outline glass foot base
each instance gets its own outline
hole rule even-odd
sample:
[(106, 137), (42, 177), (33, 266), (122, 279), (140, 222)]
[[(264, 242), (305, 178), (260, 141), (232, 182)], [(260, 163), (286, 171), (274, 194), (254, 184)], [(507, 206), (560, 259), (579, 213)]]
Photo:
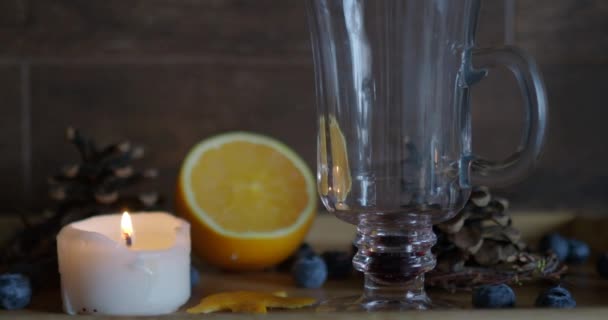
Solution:
[(394, 311), (423, 310), (435, 310), (458, 309), (461, 308), (447, 300), (432, 300), (427, 299), (421, 300), (373, 300), (367, 299), (362, 296), (348, 296), (329, 299), (319, 304), (316, 309), (317, 312), (371, 312)]

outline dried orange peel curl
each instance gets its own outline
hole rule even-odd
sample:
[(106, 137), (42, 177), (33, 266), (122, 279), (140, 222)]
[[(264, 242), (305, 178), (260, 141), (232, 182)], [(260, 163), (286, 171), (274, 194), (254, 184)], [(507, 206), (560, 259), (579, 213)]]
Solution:
[(297, 297), (291, 298), (284, 292), (267, 293), (247, 291), (236, 291), (214, 294), (210, 295), (202, 299), (199, 304), (191, 308), (187, 309), (187, 313), (193, 314), (217, 312), (229, 310), (233, 312), (256, 313), (267, 314), (267, 308), (281, 308), (290, 309), (301, 308), (315, 304), (317, 299), (304, 297)]

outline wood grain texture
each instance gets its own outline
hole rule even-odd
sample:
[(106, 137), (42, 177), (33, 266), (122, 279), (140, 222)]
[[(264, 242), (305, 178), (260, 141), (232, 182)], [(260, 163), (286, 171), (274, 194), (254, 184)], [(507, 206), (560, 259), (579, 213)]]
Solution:
[(522, 135), (524, 122), (523, 101), (517, 82), (512, 73), (505, 68), (501, 67), (489, 70), (488, 76), (472, 87), (471, 92), (472, 140), (474, 153), (484, 158), (492, 160), (502, 160), (517, 149)]
[(28, 0), (4, 0), (0, 2), (0, 28), (13, 27), (21, 27), (25, 25), (28, 15)]
[(32, 108), (34, 173), (36, 194), (45, 194), (45, 176), (61, 165), (78, 160), (75, 151), (63, 138), (66, 126), (73, 125), (106, 143), (129, 139), (146, 147), (147, 153), (141, 165), (160, 168), (160, 179), (149, 186), (172, 198), (178, 169), (187, 151), (199, 140), (221, 132), (237, 130), (257, 132), (275, 137), (289, 145), (311, 165), (315, 159), (315, 113), (312, 91), (312, 69), (298, 66), (239, 66), (215, 64), (161, 66), (155, 65), (135, 66), (113, 65), (32, 67)]
[[(472, 310), (470, 293), (466, 292), (453, 293), (437, 290), (430, 290), (431, 297), (447, 299), (460, 308), (451, 310), (411, 312), (373, 313), (329, 313), (315, 312), (312, 308), (290, 311), (275, 310), (264, 316), (255, 316), (248, 314), (221, 313), (202, 315), (188, 315), (182, 310), (164, 317), (128, 317), (78, 316), (88, 319), (201, 319), (247, 319), (264, 317), (262, 319), (326, 319), (457, 319), (544, 319), (551, 320), (568, 319), (605, 319), (608, 315), (605, 295), (608, 290), (608, 280), (598, 278), (593, 269), (592, 261), (588, 264), (571, 269), (563, 282), (572, 293), (577, 302), (577, 308), (572, 310), (552, 309), (537, 309), (532, 307), (536, 296), (548, 285), (543, 283), (514, 286), (517, 299), (515, 309), (497, 311), (485, 310)], [(295, 287), (289, 274), (273, 272), (236, 273), (224, 273), (202, 266), (201, 284), (193, 289), (192, 297), (184, 308), (196, 304), (200, 298), (212, 293), (236, 290), (251, 290), (268, 292), (285, 291), (291, 296), (309, 296), (322, 300), (335, 297), (353, 296), (361, 293), (362, 279), (357, 277), (347, 280), (328, 281), (321, 289), (299, 289)], [(522, 236), (531, 244), (536, 243), (539, 234), (554, 231), (559, 231), (566, 235), (590, 242), (594, 250), (603, 249), (607, 240), (605, 233), (597, 232), (608, 227), (608, 221), (605, 217), (587, 216), (576, 216), (569, 212), (519, 212), (513, 214), (514, 226), (522, 231)], [(348, 248), (354, 233), (354, 227), (343, 222), (332, 216), (324, 215), (316, 219), (307, 240), (314, 248), (319, 250)], [(12, 312), (0, 311), (0, 319), (29, 320), (47, 319), (56, 320), (66, 320), (74, 318), (61, 313), (61, 303), (58, 291), (38, 292), (28, 310)], [(0, 230), (7, 224), (0, 223)]]
[[(33, 181), (35, 199), (45, 199), (44, 177), (60, 165), (76, 158), (70, 146), (63, 142), (63, 130), (67, 124), (77, 125), (108, 142), (126, 137), (147, 145), (149, 153), (144, 166), (161, 167), (162, 177), (155, 186), (170, 197), (180, 161), (187, 149), (201, 138), (227, 130), (252, 130), (272, 135), (288, 143), (314, 168), (315, 162), (313, 78), (305, 14), (302, 1), (187, 1), (151, 0), (90, 2), (81, 0), (54, 0), (50, 1), (31, 1), (26, 26), (0, 28), (0, 37), (5, 40), (0, 48), (0, 57), (25, 58), (32, 62)], [(603, 28), (605, 3), (598, 1), (542, 1), (517, 1), (516, 22), (516, 43), (537, 56), (546, 80), (551, 112), (547, 147), (539, 168), (522, 183), (498, 191), (508, 196), (516, 206), (542, 208), (571, 207), (598, 209), (607, 205), (608, 177), (603, 139), (608, 133), (604, 125), (603, 94), (608, 88), (602, 79), (606, 71)], [(516, 147), (523, 122), (520, 94), (509, 72), (498, 69), (473, 89), (473, 139), (475, 153), (499, 160)], [(504, 41), (504, 1), (482, 1), (478, 37), (478, 46), (499, 46)], [(16, 97), (19, 89), (9, 83), (0, 94)], [(15, 199), (17, 190), (7, 187), (5, 199)], [(13, 123), (1, 129), (10, 137)], [(16, 81), (13, 74), (5, 82)]]
[[(45, 177), (61, 165), (76, 160), (75, 152), (63, 141), (63, 130), (68, 125), (75, 125), (110, 142), (125, 137), (146, 144), (149, 154), (142, 165), (161, 167), (161, 178), (153, 187), (171, 197), (176, 174), (181, 160), (188, 148), (201, 138), (227, 130), (251, 130), (275, 136), (290, 145), (314, 168), (315, 164), (314, 99), (312, 67), (304, 7), (302, 2), (255, 1), (170, 1), (164, 0), (123, 2), (114, 0), (102, 2), (56, 0), (31, 2), (32, 20), (26, 27), (6, 35), (15, 41), (0, 48), (0, 53), (21, 55), (32, 60), (33, 185), (35, 198), (44, 199), (46, 194)], [(500, 43), (503, 37), (502, 0), (483, 4), (478, 38), (480, 45), (488, 46)]]
[(505, 1), (503, 0), (493, 1), (481, 1), (476, 39), (477, 46), (482, 47), (492, 47), (504, 45), (505, 35)]
[(52, 0), (48, 1), (32, 1), (30, 8), (31, 22), (24, 27), (11, 30), (0, 30), (7, 39), (0, 52), (7, 54), (24, 55), (41, 58), (56, 57), (64, 58), (78, 56), (109, 56), (174, 53), (180, 55), (201, 54), (205, 55), (228, 54), (239, 56), (256, 55), (273, 57), (299, 55), (308, 60), (308, 37), (303, 1), (284, 1), (262, 0), (255, 1), (229, 0), (194, 1), (148, 0), (122, 1)]
[(608, 129), (605, 124), (606, 112), (604, 96), (608, 86), (603, 79), (608, 71), (608, 35), (605, 31), (608, 27), (608, 3), (600, 0), (572, 0), (554, 1), (546, 0), (534, 1), (516, 0), (515, 43), (529, 52), (540, 63), (549, 99), (549, 124), (547, 142), (539, 167), (525, 180), (501, 191), (517, 205), (529, 207), (558, 208), (567, 207), (605, 213), (608, 189), (608, 170), (606, 164), (608, 156), (605, 139), (608, 134)]
[[(303, 61), (310, 61), (309, 39), (304, 1), (249, 0), (210, 0), (206, 1), (138, 0), (131, 1), (111, 0), (103, 1), (71, 0), (52, 0), (48, 1), (31, 1), (28, 11), (30, 17), (24, 26), (0, 30), (0, 38), (5, 39), (0, 49), (0, 54), (44, 60), (93, 58), (107, 61), (146, 56), (164, 57), (171, 54), (175, 60), (181, 57), (220, 57), (229, 56), (237, 58), (280, 59)], [(481, 25), (478, 36), (490, 45), (502, 40), (503, 28), (502, 1), (484, 1), (482, 8)]]
[(0, 136), (0, 153), (2, 156), (0, 159), (0, 201), (4, 210), (11, 209), (21, 204), (24, 199), (23, 191), (22, 134), (21, 94), (20, 85), (20, 73), (19, 66), (0, 66), (0, 128), (2, 134)]
[(515, 205), (550, 208), (570, 207), (605, 212), (608, 190), (608, 151), (606, 139), (608, 132), (605, 120), (608, 116), (604, 95), (608, 90), (608, 83), (603, 80), (608, 70), (608, 66), (592, 65), (546, 65), (541, 68), (544, 74), (550, 107), (547, 143), (539, 166), (530, 177), (520, 183), (503, 190)]
[(516, 0), (516, 43), (528, 50), (543, 63), (568, 64), (577, 64), (581, 63), (602, 64), (608, 63), (608, 32), (608, 2), (603, 0), (562, 0), (558, 1), (546, 0), (531, 1), (527, 0)]
[[(245, 319), (294, 320), (306, 319), (323, 320), (361, 320), (365, 319), (376, 320), (401, 320), (405, 318), (413, 320), (443, 320), (447, 319), (460, 320), (486, 320), (490, 319), (497, 320), (527, 319), (544, 320), (602, 320), (608, 316), (606, 308), (583, 308), (572, 310), (549, 309), (545, 310), (530, 309), (500, 310), (479, 310), (463, 312), (464, 311), (434, 311), (418, 312), (354, 313), (313, 313), (300, 311), (288, 312), (277, 312), (259, 316), (243, 314), (209, 314), (205, 316), (180, 314), (168, 316), (136, 317), (94, 317), (78, 316), (83, 319), (100, 320), (164, 320), (168, 319), (175, 320), (207, 319), (214, 320), (241, 320)], [(58, 314), (45, 314), (41, 316), (35, 313), (18, 311), (10, 314), (0, 313), (0, 319), (13, 320), (37, 320), (41, 319), (50, 320), (71, 320), (75, 316), (70, 316)]]

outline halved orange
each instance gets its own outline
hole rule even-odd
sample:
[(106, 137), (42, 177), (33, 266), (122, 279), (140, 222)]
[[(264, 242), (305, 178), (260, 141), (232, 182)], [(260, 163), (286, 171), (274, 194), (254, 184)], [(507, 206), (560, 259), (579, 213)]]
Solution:
[(190, 221), (193, 251), (207, 262), (222, 268), (232, 270), (252, 270), (261, 269), (275, 265), (289, 256), (303, 240), (309, 229), (317, 210), (314, 181), (311, 171), (300, 157), (283, 143), (262, 135), (244, 132), (237, 132), (218, 135), (202, 141), (192, 148), (184, 161), (179, 175), (176, 199), (176, 211)]

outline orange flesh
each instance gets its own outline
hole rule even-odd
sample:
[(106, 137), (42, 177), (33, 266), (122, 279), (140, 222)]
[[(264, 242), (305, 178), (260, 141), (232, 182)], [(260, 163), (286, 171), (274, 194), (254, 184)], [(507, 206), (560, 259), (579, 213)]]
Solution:
[(300, 194), (285, 190), (306, 190), (306, 181), (302, 174), (287, 157), (265, 145), (241, 141), (227, 142), (215, 149), (206, 150), (192, 170), (191, 187), (194, 191), (196, 205), (199, 207), (223, 229), (235, 232), (270, 232), (291, 226), (306, 207), (310, 195)]

